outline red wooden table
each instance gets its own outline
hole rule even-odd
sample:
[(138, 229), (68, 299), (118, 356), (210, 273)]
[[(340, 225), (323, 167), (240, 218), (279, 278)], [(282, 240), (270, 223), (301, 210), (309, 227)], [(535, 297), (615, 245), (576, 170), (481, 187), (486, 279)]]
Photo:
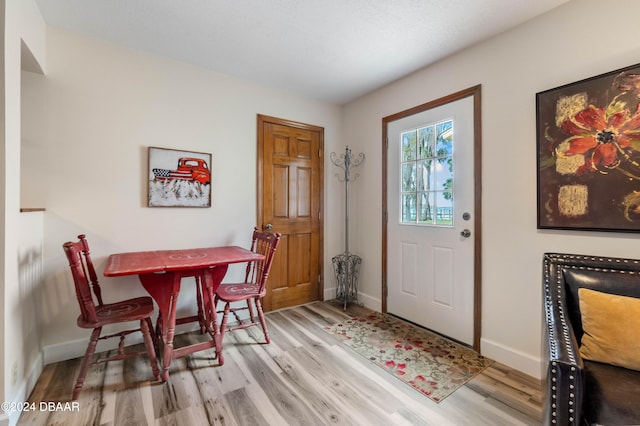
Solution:
[[(164, 382), (168, 379), (168, 372), (172, 359), (212, 347), (216, 347), (216, 353), (220, 366), (224, 363), (222, 352), (222, 341), (213, 303), (213, 297), (227, 271), (229, 264), (260, 260), (265, 258), (261, 255), (237, 246), (224, 246), (207, 248), (134, 252), (113, 254), (109, 256), (104, 272), (107, 277), (130, 275), (138, 275), (143, 286), (156, 302), (159, 308), (157, 330), (163, 346), (162, 351), (163, 368), (161, 377)], [(195, 277), (201, 279), (204, 284), (203, 300), (205, 308), (203, 313), (198, 309), (198, 316), (176, 319), (176, 307), (181, 281), (185, 277)], [(199, 321), (202, 329), (206, 330), (212, 337), (211, 341), (203, 342), (175, 349), (173, 342), (176, 323)]]

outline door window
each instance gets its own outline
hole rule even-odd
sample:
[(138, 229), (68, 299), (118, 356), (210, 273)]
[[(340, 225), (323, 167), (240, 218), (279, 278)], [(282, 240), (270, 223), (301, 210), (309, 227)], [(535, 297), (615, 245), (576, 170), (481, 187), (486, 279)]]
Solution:
[(401, 141), (399, 145), (401, 149), (400, 182), (401, 224), (407, 224), (442, 226), (453, 226), (454, 209), (453, 198), (453, 144), (454, 126), (453, 119), (441, 122), (429, 124), (400, 134)]

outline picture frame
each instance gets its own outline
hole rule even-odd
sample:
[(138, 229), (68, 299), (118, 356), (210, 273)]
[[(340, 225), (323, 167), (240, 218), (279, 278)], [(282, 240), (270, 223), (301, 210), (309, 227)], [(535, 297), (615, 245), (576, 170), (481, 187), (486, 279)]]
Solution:
[(640, 232), (640, 63), (542, 92), (536, 93), (537, 148), (537, 229), (557, 229), (593, 231)]
[(155, 147), (149, 147), (148, 154), (148, 207), (211, 207), (211, 194), (212, 190), (211, 175), (211, 166), (212, 154), (199, 152)]

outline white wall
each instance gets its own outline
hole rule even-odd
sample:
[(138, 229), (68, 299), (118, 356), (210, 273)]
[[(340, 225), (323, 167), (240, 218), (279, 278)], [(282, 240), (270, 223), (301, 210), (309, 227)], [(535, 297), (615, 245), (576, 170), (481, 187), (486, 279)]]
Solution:
[[(47, 72), (45, 77), (25, 72), (25, 115), (22, 201), (24, 205), (45, 207), (45, 285), (43, 289), (43, 342), (46, 362), (80, 355), (84, 350), (88, 333), (75, 327), (78, 309), (68, 268), (61, 245), (81, 233), (86, 233), (100, 275), (109, 254), (114, 252), (227, 244), (247, 245), (256, 219), (256, 172), (257, 114), (264, 114), (325, 127), (325, 149), (329, 152), (339, 145), (341, 132), (340, 107), (306, 99), (156, 56), (124, 49), (51, 26), (47, 30)], [(212, 153), (212, 208), (147, 208), (147, 153), (150, 146)], [(103, 279), (103, 292), (110, 299), (146, 294), (134, 276), (119, 279)], [(178, 309), (192, 309), (194, 303), (184, 298)], [(190, 285), (182, 295), (193, 300), (195, 292)]]
[(361, 172), (362, 179), (354, 185), (353, 193), (358, 198), (352, 215), (359, 218), (354, 230), (353, 251), (363, 256), (362, 289), (372, 307), (380, 307), (381, 289), (380, 261), (381, 257), (381, 121), (383, 117), (478, 84), (482, 85), (483, 254), (482, 353), (535, 376), (540, 376), (542, 321), (541, 261), (543, 252), (552, 251), (638, 258), (638, 236), (633, 234), (559, 231), (541, 231), (536, 229), (536, 126), (535, 93), (640, 62), (640, 42), (637, 36), (637, 17), (640, 12), (640, 2), (629, 0), (606, 2), (595, 0), (582, 0), (570, 2), (515, 29), (446, 59), (349, 104), (344, 108), (344, 139), (357, 151), (365, 152), (368, 158)]
[[(31, 67), (42, 68), (44, 59), (44, 23), (33, 0), (0, 0), (0, 19), (2, 30), (0, 54), (2, 80), (0, 87), (3, 101), (0, 107), (0, 188), (0, 231), (3, 243), (0, 247), (0, 307), (2, 314), (2, 329), (0, 333), (0, 398), (4, 401), (21, 401), (26, 391), (26, 378), (39, 356), (38, 338), (35, 334), (38, 325), (31, 323), (25, 328), (22, 308), (28, 309), (30, 303), (34, 301), (32, 293), (25, 292), (20, 280), (25, 277), (18, 272), (23, 268), (20, 263), (25, 241), (20, 219), (20, 182), (21, 101), (21, 67), (22, 45), (26, 46), (25, 53)], [(19, 413), (0, 413), (0, 424), (15, 422)]]

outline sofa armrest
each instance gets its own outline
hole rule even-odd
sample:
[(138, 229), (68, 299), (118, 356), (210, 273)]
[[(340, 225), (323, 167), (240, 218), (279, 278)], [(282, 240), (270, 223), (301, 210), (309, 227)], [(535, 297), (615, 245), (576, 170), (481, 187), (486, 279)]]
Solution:
[(583, 361), (579, 354), (579, 346), (571, 325), (565, 295), (564, 280), (561, 272), (555, 269), (555, 265), (549, 265), (545, 258), (544, 272), (544, 299), (546, 342), (545, 355), (547, 363), (547, 372), (544, 403), (543, 421), (545, 425), (579, 425), (581, 421), (584, 386), (584, 366)]
[(546, 393), (544, 411), (544, 425), (579, 425), (581, 421), (582, 406), (584, 387), (584, 365), (578, 351), (578, 346), (570, 326), (564, 325), (564, 319), (549, 322), (549, 317), (547, 317), (547, 339), (548, 345), (547, 352), (548, 358), (546, 385)]

